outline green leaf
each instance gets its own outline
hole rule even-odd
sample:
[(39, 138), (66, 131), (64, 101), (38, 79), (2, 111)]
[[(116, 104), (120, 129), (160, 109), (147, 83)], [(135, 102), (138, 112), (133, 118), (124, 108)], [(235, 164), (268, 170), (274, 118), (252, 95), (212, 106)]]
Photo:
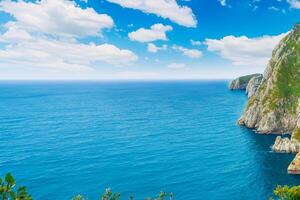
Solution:
[(15, 185), (15, 181), (13, 177), (10, 173), (7, 173), (5, 177), (5, 181), (12, 187)]
[(9, 194), (10, 194), (12, 200), (15, 200), (16, 198), (15, 193), (12, 191), (11, 190)]

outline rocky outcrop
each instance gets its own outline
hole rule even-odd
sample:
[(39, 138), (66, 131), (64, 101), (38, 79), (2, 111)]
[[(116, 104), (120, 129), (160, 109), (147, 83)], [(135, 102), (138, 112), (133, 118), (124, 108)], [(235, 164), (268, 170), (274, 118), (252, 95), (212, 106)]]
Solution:
[[(288, 167), (288, 173), (293, 174), (300, 174), (300, 92), (300, 23), (298, 23), (281, 41), (273, 51), (272, 56), (262, 78), (261, 82), (256, 85), (257, 88), (250, 91), (251, 85), (247, 88), (249, 99), (243, 114), (239, 120), (238, 123), (254, 129), (260, 133), (292, 133), (291, 139), (284, 137), (278, 136), (272, 148), (272, 151), (284, 153), (298, 153), (295, 158)], [(255, 80), (253, 79), (251, 84), (255, 85)]]
[(251, 98), (255, 93), (261, 82), (263, 78), (263, 76), (264, 75), (260, 74), (259, 75), (252, 77), (247, 85), (246, 89), (246, 93), (248, 96), (248, 98)]
[(272, 149), (274, 152), (283, 153), (295, 153), (300, 152), (300, 142), (298, 140), (291, 138), (293, 139), (286, 138), (288, 137), (282, 138), (281, 136), (277, 136), (274, 145), (273, 144)]
[(263, 78), (255, 93), (250, 97), (244, 113), (239, 120), (239, 124), (247, 126), (247, 127), (256, 129), (259, 133), (291, 133), (295, 128), (297, 123), (300, 104), (300, 28), (300, 24), (297, 24), (282, 40), (272, 53), (272, 57), (264, 73)]
[(300, 174), (300, 153), (298, 153), (294, 159), (290, 164), (288, 168), (288, 173), (291, 174)]
[(230, 82), (229, 87), (230, 90), (245, 90), (249, 82), (253, 77), (256, 77), (262, 74), (251, 74), (253, 75), (242, 76), (235, 79)]

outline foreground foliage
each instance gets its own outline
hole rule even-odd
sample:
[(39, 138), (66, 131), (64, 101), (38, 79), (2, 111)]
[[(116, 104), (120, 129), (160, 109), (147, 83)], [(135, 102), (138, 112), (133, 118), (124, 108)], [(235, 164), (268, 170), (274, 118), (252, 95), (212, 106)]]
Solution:
[[(0, 200), (32, 200), (32, 199), (31, 195), (27, 194), (26, 187), (23, 186), (16, 189), (15, 188), (16, 183), (13, 177), (10, 173), (7, 173), (3, 181), (0, 177)], [(104, 192), (101, 197), (101, 200), (120, 200), (121, 194), (119, 193), (113, 193), (109, 188), (104, 191)], [(164, 192), (160, 192), (158, 196), (154, 198), (146, 198), (146, 200), (165, 200), (168, 196), (170, 200), (173, 200), (173, 194), (168, 195), (168, 194)], [(71, 199), (74, 200), (86, 200), (88, 199), (81, 195), (78, 195)], [(132, 196), (131, 194), (130, 199), (130, 200), (134, 200), (133, 194)]]
[(9, 172), (8, 174), (6, 174), (4, 179), (3, 181), (0, 177), (0, 199), (3, 200), (32, 200), (32, 199), (31, 195), (27, 194), (26, 189), (27, 188), (23, 186), (18, 188), (19, 189), (15, 189), (15, 181), (13, 177)]
[[(300, 186), (296, 186), (290, 187), (286, 185), (282, 186), (278, 185), (274, 191), (274, 196), (275, 194), (276, 199), (283, 200), (300, 200)], [(272, 199), (274, 198), (270, 198), (270, 200)]]
[[(101, 200), (120, 200), (121, 194), (119, 193), (113, 193), (109, 188), (107, 189), (106, 189), (102, 195)], [(170, 200), (173, 200), (173, 195), (171, 192), (170, 195), (166, 195), (168, 194), (164, 192), (160, 192), (158, 196), (155, 198), (146, 198), (146, 200), (165, 200), (168, 196)], [(86, 198), (81, 195), (78, 195), (71, 200), (87, 200), (87, 198)], [(132, 194), (130, 197), (130, 200), (134, 200), (134, 198)]]

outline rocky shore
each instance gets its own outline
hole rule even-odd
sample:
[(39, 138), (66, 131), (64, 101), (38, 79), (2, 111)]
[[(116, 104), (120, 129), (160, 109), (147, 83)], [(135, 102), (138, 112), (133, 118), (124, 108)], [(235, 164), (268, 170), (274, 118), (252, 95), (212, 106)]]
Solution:
[[(264, 73), (263, 76), (257, 76), (251, 77), (246, 87), (247, 92), (249, 99), (243, 114), (238, 121), (239, 124), (253, 129), (260, 133), (271, 134), (292, 134), (291, 139), (284, 137), (278, 136), (272, 148), (273, 152), (288, 153), (296, 153), (300, 152), (300, 25), (298, 22), (294, 27), (282, 40), (273, 51), (272, 56)], [(296, 157), (289, 167), (288, 172), (294, 174), (300, 174), (300, 153)]]
[(299, 141), (294, 139), (290, 139), (286, 137), (277, 136), (274, 145), (273, 144), (272, 149), (274, 152), (283, 153), (296, 153), (300, 152), (300, 143)]
[(293, 161), (292, 161), (288, 167), (288, 173), (291, 174), (300, 174), (300, 153), (298, 153), (295, 157)]

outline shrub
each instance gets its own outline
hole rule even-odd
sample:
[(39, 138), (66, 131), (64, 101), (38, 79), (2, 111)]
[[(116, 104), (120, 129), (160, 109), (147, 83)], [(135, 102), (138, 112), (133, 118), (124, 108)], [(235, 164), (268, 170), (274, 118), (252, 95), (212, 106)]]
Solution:
[[(31, 195), (27, 194), (26, 187), (23, 186), (18, 188), (19, 189), (15, 190), (15, 181), (13, 177), (10, 173), (7, 173), (3, 181), (0, 177), (0, 200), (32, 200), (32, 199)], [(110, 188), (107, 188), (101, 196), (101, 200), (120, 200), (121, 194), (119, 193), (113, 193)], [(168, 195), (164, 192), (160, 192), (160, 194), (155, 198), (146, 198), (146, 200), (164, 200), (166, 199)], [(88, 199), (81, 195), (78, 195), (74, 197), (73, 196), (72, 200), (86, 200)], [(169, 196), (171, 200), (173, 200), (173, 195), (171, 192)], [(130, 195), (130, 200), (134, 199), (133, 195)]]
[[(284, 200), (299, 200), (300, 198), (300, 186), (295, 186), (291, 187), (287, 186), (288, 185), (282, 186), (278, 185), (274, 191), (274, 194), (277, 199)], [(274, 198), (269, 198), (272, 199)]]
[(10, 173), (7, 173), (3, 181), (0, 177), (0, 194), (1, 200), (32, 200), (32, 199), (31, 195), (27, 194), (26, 187), (23, 186), (18, 188), (19, 189), (15, 190), (15, 181), (13, 177)]

